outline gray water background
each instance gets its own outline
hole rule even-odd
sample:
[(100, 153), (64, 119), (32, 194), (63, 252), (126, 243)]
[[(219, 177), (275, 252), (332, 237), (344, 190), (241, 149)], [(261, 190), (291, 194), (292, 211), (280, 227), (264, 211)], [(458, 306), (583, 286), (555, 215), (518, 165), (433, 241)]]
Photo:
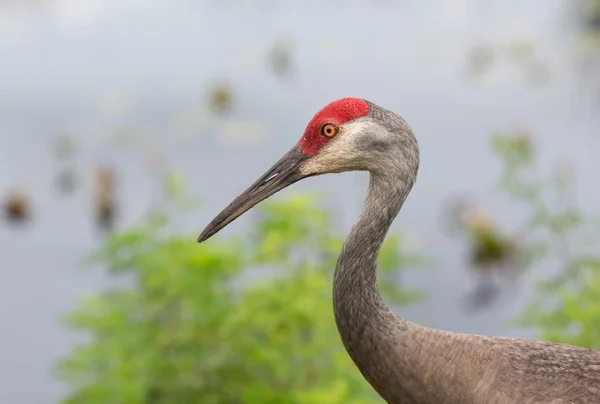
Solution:
[[(539, 268), (490, 309), (466, 316), (457, 303), (474, 285), (465, 264), (465, 246), (443, 234), (438, 223), (447, 198), (467, 196), (488, 207), (507, 228), (517, 224), (525, 212), (495, 189), (500, 167), (489, 148), (490, 132), (525, 126), (540, 139), (539, 157), (546, 170), (557, 160), (569, 161), (578, 173), (577, 200), (586, 211), (598, 208), (597, 180), (598, 120), (597, 87), (583, 67), (569, 1), (447, 0), (417, 1), (307, 1), (290, 4), (271, 1), (105, 1), (73, 2), (4, 3), (0, 7), (0, 192), (23, 186), (33, 196), (34, 220), (23, 228), (0, 225), (0, 404), (55, 403), (66, 390), (50, 374), (51, 367), (79, 338), (61, 327), (57, 318), (75, 307), (81, 297), (113, 284), (100, 270), (80, 270), (79, 259), (102, 241), (91, 219), (91, 172), (98, 164), (113, 164), (119, 172), (120, 228), (139, 222), (151, 206), (156, 184), (146, 162), (147, 153), (163, 151), (168, 166), (185, 174), (190, 193), (202, 196), (204, 206), (182, 222), (182, 230), (199, 232), (211, 217), (267, 168), (300, 137), (309, 118), (326, 103), (344, 96), (362, 97), (401, 114), (413, 128), (421, 145), (422, 159), (418, 182), (392, 230), (404, 233), (411, 249), (435, 258), (434, 269), (407, 274), (402, 281), (429, 293), (426, 304), (399, 309), (400, 314), (428, 325), (455, 331), (497, 335), (532, 336), (531, 331), (507, 328), (506, 321), (515, 316), (530, 296), (532, 279), (553, 269)], [(521, 68), (502, 55), (486, 76), (474, 82), (465, 76), (465, 56), (471, 48), (485, 42), (500, 50), (514, 40), (529, 40), (551, 75), (544, 86), (529, 86)], [(358, 213), (368, 178), (364, 172), (314, 178), (281, 193), (320, 191), (326, 206), (335, 207), (332, 219), (340, 231), (347, 232)], [(53, 181), (59, 165), (49, 152), (54, 135), (63, 132), (74, 133), (78, 142), (77, 165), (83, 178), (82, 187), (70, 198), (57, 193)], [(206, 91), (213, 80), (226, 80), (234, 86), (236, 99), (231, 115), (214, 119), (206, 110)], [(274, 40), (290, 40), (294, 47), (295, 72), (290, 79), (279, 79), (270, 72), (265, 57)], [(250, 217), (227, 229), (230, 235), (247, 229)], [(123, 134), (134, 134), (126, 143)]]

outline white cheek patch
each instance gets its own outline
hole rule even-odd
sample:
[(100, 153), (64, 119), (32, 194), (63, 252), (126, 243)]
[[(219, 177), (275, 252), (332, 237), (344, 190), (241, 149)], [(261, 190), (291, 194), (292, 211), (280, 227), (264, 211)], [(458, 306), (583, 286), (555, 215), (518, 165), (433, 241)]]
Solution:
[(363, 119), (361, 119), (348, 123), (343, 126), (343, 137), (354, 138), (358, 136), (369, 134), (367, 135), (371, 136), (377, 136), (380, 131), (378, 131), (378, 125), (372, 121)]
[(349, 138), (348, 139), (356, 137), (361, 131), (365, 130), (367, 126), (365, 122), (358, 121), (354, 121), (346, 124), (343, 127), (343, 132), (339, 135), (341, 135), (345, 138)]
[(385, 136), (378, 125), (370, 120), (364, 119), (360, 119), (344, 125), (339, 137), (339, 145), (331, 145), (335, 148), (338, 146), (344, 149), (359, 149), (363, 147), (367, 137), (371, 139), (377, 138), (381, 136)]

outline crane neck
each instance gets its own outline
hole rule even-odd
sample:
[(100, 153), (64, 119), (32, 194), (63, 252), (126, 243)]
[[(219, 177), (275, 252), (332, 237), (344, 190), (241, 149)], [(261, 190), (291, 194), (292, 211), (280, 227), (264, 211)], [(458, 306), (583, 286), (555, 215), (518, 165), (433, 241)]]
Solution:
[[(385, 385), (391, 374), (395, 374), (398, 370), (391, 368), (399, 362), (392, 360), (399, 352), (408, 351), (410, 331), (416, 325), (395, 315), (382, 299), (377, 283), (377, 260), (383, 242), (393, 221), (399, 212), (414, 183), (416, 176), (403, 175), (391, 176), (372, 173), (365, 202), (359, 217), (346, 240), (340, 254), (334, 276), (333, 304), (336, 323), (342, 340), (348, 353), (364, 376), (381, 395), (389, 386)], [(373, 364), (378, 364), (377, 368), (373, 368)]]
[(395, 316), (382, 299), (377, 283), (377, 260), (382, 245), (392, 223), (398, 214), (415, 180), (371, 173), (367, 195), (359, 217), (353, 226), (342, 248), (335, 271), (333, 297), (337, 325), (345, 345), (360, 343), (362, 329), (369, 326), (372, 321), (384, 322)]

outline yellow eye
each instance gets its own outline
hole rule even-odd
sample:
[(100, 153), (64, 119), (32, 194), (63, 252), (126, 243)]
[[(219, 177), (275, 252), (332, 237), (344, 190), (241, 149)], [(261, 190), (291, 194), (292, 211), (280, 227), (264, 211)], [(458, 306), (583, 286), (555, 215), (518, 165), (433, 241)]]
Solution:
[(331, 124), (327, 124), (322, 127), (322, 135), (326, 137), (330, 138), (336, 135), (338, 131), (338, 129), (335, 125)]

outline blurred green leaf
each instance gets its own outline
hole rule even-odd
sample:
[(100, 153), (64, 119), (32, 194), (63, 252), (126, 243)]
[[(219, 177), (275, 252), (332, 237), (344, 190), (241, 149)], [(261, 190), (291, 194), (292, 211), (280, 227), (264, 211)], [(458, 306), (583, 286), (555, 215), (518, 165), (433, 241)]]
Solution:
[[(127, 273), (129, 282), (124, 286), (83, 300), (77, 310), (65, 317), (64, 322), (71, 329), (86, 333), (89, 339), (60, 361), (56, 371), (72, 388), (64, 403), (264, 403), (357, 404), (381, 402), (349, 358), (342, 345), (334, 321), (331, 294), (331, 277), (343, 240), (333, 229), (328, 213), (317, 205), (315, 196), (292, 196), (286, 201), (271, 200), (259, 205), (251, 238), (222, 240), (219, 236), (201, 245), (195, 244), (195, 237), (172, 236), (166, 231), (169, 221), (168, 211), (161, 209), (146, 222), (132, 229), (113, 236), (88, 259), (88, 264), (101, 264), (114, 273)], [(397, 277), (404, 268), (419, 266), (419, 256), (405, 254), (400, 236), (391, 235), (383, 246), (380, 258), (383, 293), (391, 303), (409, 303), (422, 296), (397, 284)], [(273, 267), (279, 269), (276, 276), (249, 280), (250, 267)], [(179, 178), (171, 177), (167, 188), (171, 196), (179, 197), (183, 188)]]
[[(522, 246), (523, 253), (519, 264), (524, 268), (534, 264), (559, 265), (556, 272), (537, 284), (538, 295), (515, 323), (521, 326), (537, 329), (542, 339), (600, 349), (600, 306), (597, 301), (600, 294), (600, 254), (591, 254), (582, 248), (579, 235), (586, 234), (586, 247), (591, 244), (597, 247), (600, 241), (599, 229), (595, 227), (588, 232), (584, 225), (594, 223), (593, 219), (586, 218), (580, 208), (571, 203), (565, 207), (563, 202), (571, 200), (573, 178), (568, 171), (559, 172), (550, 178), (543, 178), (534, 171), (535, 163), (532, 153), (517, 136), (505, 134), (493, 137), (492, 145), (503, 166), (502, 185), (511, 196), (529, 205), (531, 215), (525, 222)], [(523, 177), (528, 177), (529, 181), (523, 181)], [(554, 204), (549, 201), (560, 202)]]

